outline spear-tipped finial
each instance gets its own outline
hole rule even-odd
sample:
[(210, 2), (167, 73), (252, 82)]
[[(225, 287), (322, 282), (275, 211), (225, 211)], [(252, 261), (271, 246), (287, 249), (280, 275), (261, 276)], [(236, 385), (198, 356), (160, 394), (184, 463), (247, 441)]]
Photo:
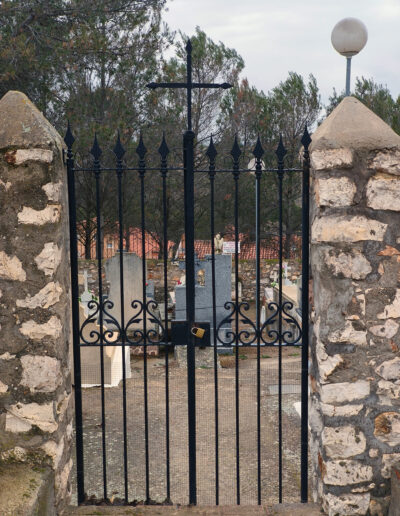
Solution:
[(305, 126), (304, 132), (302, 137), (301, 142), (305, 150), (308, 150), (309, 146), (311, 142), (312, 141), (308, 131), (307, 124)]
[(234, 160), (234, 161), (238, 161), (241, 154), (242, 153), (239, 146), (237, 139), (237, 135), (235, 135), (234, 143), (232, 149), (230, 153)]
[(70, 150), (72, 146), (75, 140), (75, 139), (72, 133), (69, 120), (68, 121), (67, 126), (67, 130), (64, 138), (64, 142)]
[(140, 136), (139, 143), (136, 149), (136, 153), (137, 153), (140, 159), (140, 160), (144, 160), (144, 158), (147, 152), (147, 150), (144, 144), (142, 136), (142, 133), (140, 133)]
[(166, 160), (168, 155), (170, 151), (166, 142), (165, 137), (165, 132), (163, 132), (163, 136), (162, 141), (158, 150), (162, 160)]
[(284, 157), (287, 153), (287, 151), (285, 147), (284, 146), (282, 138), (282, 134), (281, 133), (278, 146), (275, 152), (277, 156), (279, 162), (282, 162), (284, 158)]
[(212, 135), (211, 134), (210, 141), (208, 148), (206, 152), (206, 156), (207, 156), (210, 162), (214, 162), (216, 158), (217, 154), (218, 154), (214, 144)]
[(264, 154), (264, 150), (261, 144), (260, 138), (258, 134), (257, 142), (253, 151), (253, 155), (255, 156), (256, 160), (261, 160), (261, 159)]
[(120, 134), (119, 129), (117, 135), (117, 140), (114, 148), (113, 151), (117, 159), (117, 160), (121, 161), (126, 151), (125, 150), (120, 140)]
[(95, 133), (94, 140), (92, 148), (90, 152), (94, 158), (95, 161), (99, 161), (102, 151), (98, 143), (97, 137), (97, 133)]
[(187, 53), (191, 53), (192, 49), (192, 43), (190, 37), (187, 41), (186, 45), (186, 49)]

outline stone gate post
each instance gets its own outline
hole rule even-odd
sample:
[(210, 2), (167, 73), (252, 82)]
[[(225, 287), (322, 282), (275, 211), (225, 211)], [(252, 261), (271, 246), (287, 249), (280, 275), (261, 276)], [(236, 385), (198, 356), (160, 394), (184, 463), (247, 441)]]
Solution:
[(314, 133), (311, 151), (312, 181), (311, 204), (311, 262), (313, 282), (312, 318), (313, 322), (310, 411), (313, 498), (319, 501), (329, 515), (377, 514), (386, 514), (389, 501), (391, 464), (400, 461), (400, 172), (400, 137), (385, 123), (355, 98), (346, 97)]
[[(54, 486), (47, 492), (52, 500), (43, 514), (56, 514), (69, 501), (70, 491), (72, 420), (70, 368), (68, 352), (70, 336), (70, 316), (68, 242), (68, 214), (66, 173), (62, 158), (62, 140), (55, 130), (24, 94), (11, 90), (0, 100), (0, 466), (4, 475), (7, 471), (6, 465), (13, 467), (18, 463), (23, 463), (22, 468), (32, 466), (34, 471), (42, 471), (37, 465), (45, 466), (51, 473), (46, 477)], [(29, 498), (38, 486), (37, 477), (21, 496)], [(11, 492), (8, 498), (19, 495)]]

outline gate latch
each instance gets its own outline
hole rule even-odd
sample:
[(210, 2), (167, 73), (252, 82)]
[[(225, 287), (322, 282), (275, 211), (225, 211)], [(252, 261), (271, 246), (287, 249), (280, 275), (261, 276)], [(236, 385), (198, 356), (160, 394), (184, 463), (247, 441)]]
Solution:
[(191, 330), (191, 333), (197, 338), (201, 339), (203, 338), (205, 333), (205, 329), (197, 327), (193, 327)]

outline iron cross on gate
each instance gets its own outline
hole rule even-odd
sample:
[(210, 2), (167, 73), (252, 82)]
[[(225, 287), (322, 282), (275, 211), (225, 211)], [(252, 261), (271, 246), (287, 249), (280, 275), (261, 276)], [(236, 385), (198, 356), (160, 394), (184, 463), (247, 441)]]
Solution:
[(163, 88), (173, 88), (178, 89), (183, 88), (187, 90), (187, 109), (188, 127), (188, 131), (192, 131), (192, 118), (191, 114), (192, 108), (192, 90), (201, 88), (212, 89), (228, 89), (232, 87), (232, 85), (228, 83), (217, 84), (213, 83), (192, 83), (192, 44), (190, 39), (186, 43), (187, 63), (187, 83), (158, 83), (152, 82), (147, 85), (150, 89)]
[(187, 61), (187, 83), (151, 83), (147, 85), (150, 89), (163, 88), (181, 88), (187, 90), (187, 107), (188, 129), (183, 136), (184, 200), (185, 230), (185, 257), (186, 279), (186, 298), (187, 364), (188, 414), (189, 482), (189, 504), (197, 504), (196, 458), (196, 394), (195, 371), (195, 344), (194, 337), (191, 331), (195, 324), (195, 264), (194, 241), (194, 142), (195, 135), (192, 130), (192, 90), (201, 88), (212, 89), (227, 89), (232, 86), (227, 83), (218, 84), (210, 83), (192, 83), (192, 44), (189, 38), (186, 45)]

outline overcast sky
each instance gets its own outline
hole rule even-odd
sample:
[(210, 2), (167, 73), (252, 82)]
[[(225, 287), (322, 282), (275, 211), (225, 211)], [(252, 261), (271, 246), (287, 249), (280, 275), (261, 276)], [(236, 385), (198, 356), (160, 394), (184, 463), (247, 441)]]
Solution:
[(189, 0), (169, 0), (165, 19), (173, 30), (181, 30), (189, 35), (193, 34), (197, 25), (214, 40), (236, 49), (246, 62), (243, 76), (247, 76), (251, 84), (266, 92), (286, 78), (289, 71), (295, 71), (306, 77), (311, 73), (315, 75), (324, 102), (326, 102), (334, 87), (339, 91), (344, 90), (345, 74), (345, 59), (334, 50), (330, 40), (331, 32), (337, 21), (349, 16), (361, 19), (367, 27), (369, 35), (367, 44), (360, 54), (353, 58), (352, 87), (356, 76), (373, 77), (377, 82), (387, 85), (395, 99), (400, 93), (400, 0)]

